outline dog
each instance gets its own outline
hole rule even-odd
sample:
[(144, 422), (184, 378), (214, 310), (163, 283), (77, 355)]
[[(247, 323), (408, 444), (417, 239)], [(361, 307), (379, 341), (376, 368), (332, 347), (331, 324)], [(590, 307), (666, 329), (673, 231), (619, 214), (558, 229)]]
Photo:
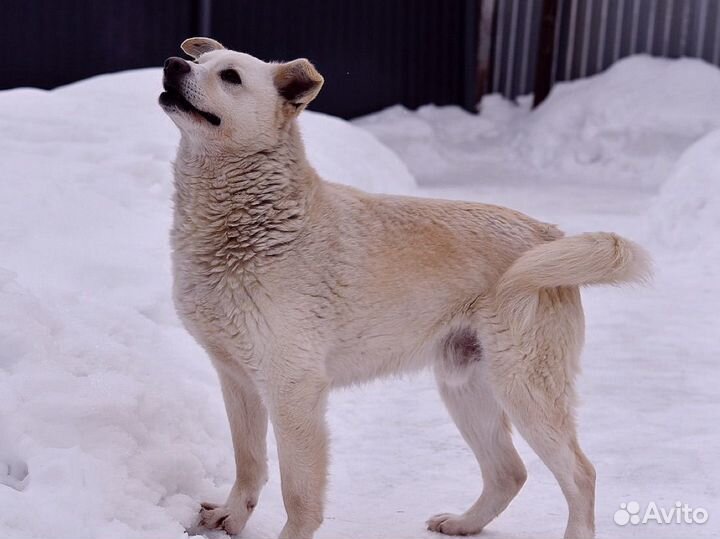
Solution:
[(557, 478), (569, 508), (565, 538), (588, 538), (594, 535), (595, 470), (577, 443), (573, 388), (585, 331), (579, 286), (640, 281), (649, 275), (650, 261), (643, 248), (612, 233), (589, 233), (567, 237), (557, 228), (506, 208), (485, 204), (372, 194), (321, 180), (307, 160), (296, 119), (322, 88), (324, 79), (307, 59), (273, 64), (227, 49), (213, 39), (198, 37), (185, 40), (180, 47), (194, 60), (170, 57), (164, 65), (164, 90), (158, 102), (182, 133), (174, 169), (174, 222), (171, 235), (176, 310), (187, 329), (206, 351), (218, 373), (230, 424), (236, 463), (236, 479), (225, 505), (201, 504), (200, 525), (236, 534), (243, 529), (267, 480), (266, 431), (270, 419), (277, 439), (283, 499), (287, 516), (281, 539), (310, 539), (322, 522), (328, 462), (328, 433), (324, 418), (329, 390), (389, 375), (432, 367), (446, 408), (479, 462), (484, 487), (477, 501), (462, 515), (440, 514), (427, 520), (428, 529), (450, 535), (476, 534), (506, 508), (526, 481), (526, 470), (511, 440), (512, 423)]

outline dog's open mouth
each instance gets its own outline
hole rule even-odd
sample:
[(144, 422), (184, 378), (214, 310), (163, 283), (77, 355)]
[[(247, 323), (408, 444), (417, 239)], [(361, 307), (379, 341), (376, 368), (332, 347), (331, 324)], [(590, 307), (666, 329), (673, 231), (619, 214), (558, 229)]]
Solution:
[(197, 115), (201, 117), (214, 126), (219, 126), (221, 122), (220, 118), (212, 113), (200, 110), (194, 106), (180, 94), (180, 92), (166, 83), (164, 83), (164, 87), (165, 91), (160, 94), (159, 99), (159, 104), (164, 107), (173, 107), (184, 112)]

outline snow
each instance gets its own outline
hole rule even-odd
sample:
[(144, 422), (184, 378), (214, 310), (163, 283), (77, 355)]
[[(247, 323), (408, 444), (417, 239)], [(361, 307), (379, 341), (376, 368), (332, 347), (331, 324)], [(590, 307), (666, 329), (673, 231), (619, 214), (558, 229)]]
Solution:
[(651, 230), (656, 231), (658, 238), (668, 246), (679, 250), (700, 251), (712, 251), (716, 254), (720, 253), (720, 242), (711, 232), (720, 230), (720, 128), (706, 135), (687, 149), (678, 160), (673, 169), (671, 174), (661, 188), (660, 193), (651, 209), (649, 222)]
[[(141, 70), (92, 79), (50, 92), (22, 88), (0, 94), (0, 413), (0, 537), (181, 537), (194, 527), (199, 501), (222, 501), (234, 478), (231, 444), (217, 379), (205, 355), (182, 328), (171, 307), (168, 235), (172, 186), (170, 168), (178, 135), (155, 103), (160, 78), (158, 70)], [(718, 409), (720, 294), (718, 234), (720, 230), (720, 70), (698, 61), (633, 57), (590, 79), (559, 85), (540, 109), (530, 113), (527, 98), (518, 107), (496, 96), (486, 97), (478, 117), (452, 107), (425, 107), (415, 112), (396, 107), (351, 123), (307, 112), (302, 122), (310, 158), (324, 176), (368, 189), (500, 203), (558, 224), (567, 231), (614, 230), (647, 244), (655, 259), (656, 277), (652, 288), (586, 290), (588, 334), (579, 386), (581, 443), (598, 470), (597, 537), (712, 537), (720, 534), (716, 511), (720, 504)], [(474, 459), (444, 410), (429, 373), (342, 391), (331, 397), (332, 462), (326, 519), (318, 538), (430, 538), (423, 521), (435, 512), (465, 510), (478, 494), (482, 483)], [(553, 477), (519, 437), (515, 437), (531, 477), (518, 498), (484, 533), (489, 537), (561, 537), (566, 506)], [(642, 525), (620, 528), (611, 520), (621, 501), (670, 507), (678, 500), (710, 511), (710, 520), (704, 525)], [(270, 480), (242, 538), (274, 538), (284, 522), (274, 441), (270, 435)], [(407, 168), (422, 182), (417, 188)]]
[(699, 60), (687, 58), (669, 62), (644, 56), (636, 56), (619, 61), (604, 73), (568, 84), (556, 84), (547, 100), (531, 114), (529, 97), (521, 98), (519, 108), (496, 95), (486, 97), (482, 103), (482, 115), (474, 117), (457, 108), (422, 107), (416, 114), (397, 106), (362, 119), (357, 122), (391, 144), (407, 162), (412, 172), (422, 181), (444, 172), (453, 183), (468, 183), (474, 179), (467, 176), (467, 167), (478, 163), (505, 168), (507, 162), (516, 162), (531, 168), (572, 175), (572, 182), (657, 187), (684, 148), (710, 130), (720, 128), (720, 71)]

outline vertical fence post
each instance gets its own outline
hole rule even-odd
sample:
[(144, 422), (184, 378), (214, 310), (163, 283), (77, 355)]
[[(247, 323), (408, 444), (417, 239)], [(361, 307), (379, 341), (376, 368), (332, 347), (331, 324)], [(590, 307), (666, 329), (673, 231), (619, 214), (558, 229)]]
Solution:
[(554, 46), (558, 0), (543, 0), (541, 24), (536, 64), (536, 69), (534, 91), (533, 107), (536, 107), (546, 98), (550, 91), (552, 82), (553, 50)]
[(492, 88), (491, 81), (491, 56), (494, 33), (493, 23), (496, 0), (480, 0), (480, 11), (478, 35), (477, 64), (477, 94), (474, 101), (478, 103), (484, 94), (489, 92)]
[(465, 0), (464, 19), (464, 41), (463, 45), (464, 59), (464, 76), (463, 99), (463, 107), (469, 111), (476, 112), (476, 107), (478, 100), (478, 41), (483, 36), (479, 36), (481, 15), (479, 9), (478, 0)]
[(197, 31), (199, 36), (207, 37), (211, 37), (212, 27), (211, 29), (212, 4), (212, 0), (198, 0), (197, 7)]

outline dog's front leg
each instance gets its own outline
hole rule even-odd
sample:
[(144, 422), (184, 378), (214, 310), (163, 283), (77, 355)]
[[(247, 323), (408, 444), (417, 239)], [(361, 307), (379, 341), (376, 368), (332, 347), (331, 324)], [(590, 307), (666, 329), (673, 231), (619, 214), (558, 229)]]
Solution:
[(328, 462), (328, 438), (325, 416), (326, 403), (329, 384), (323, 374), (305, 370), (295, 373), (282, 372), (282, 381), (273, 382), (270, 412), (278, 447), (283, 498), (288, 518), (279, 539), (310, 539), (322, 522)]
[(236, 480), (224, 505), (204, 503), (201, 510), (201, 524), (208, 528), (224, 529), (230, 536), (241, 532), (257, 503), (260, 491), (267, 480), (266, 438), (268, 419), (267, 411), (254, 383), (239, 366), (225, 363), (218, 365), (218, 372), (231, 430), (236, 466)]

